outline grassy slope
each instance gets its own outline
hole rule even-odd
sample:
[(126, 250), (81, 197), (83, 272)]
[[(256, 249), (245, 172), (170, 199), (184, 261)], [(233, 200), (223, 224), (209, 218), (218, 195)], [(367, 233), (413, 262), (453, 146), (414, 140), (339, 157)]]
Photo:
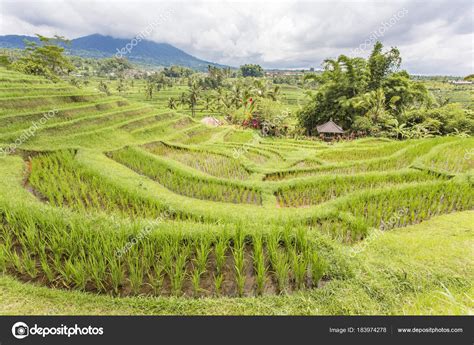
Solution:
[(210, 314), (472, 314), (474, 307), (474, 258), (473, 252), (474, 240), (474, 211), (466, 211), (437, 217), (415, 226), (398, 229), (369, 239), (361, 245), (360, 250), (351, 260), (354, 272), (353, 277), (345, 281), (333, 280), (322, 289), (298, 293), (288, 296), (265, 296), (261, 298), (211, 298), (207, 299), (167, 298), (115, 298), (76, 292), (61, 291), (20, 283), (8, 276), (0, 276), (0, 314), (172, 314), (185, 315)]
[[(353, 257), (348, 256), (348, 247), (336, 244), (336, 251), (343, 262), (349, 261), (349, 274), (345, 274), (346, 280), (333, 280), (323, 288), (287, 296), (266, 296), (262, 298), (233, 298), (191, 299), (170, 297), (162, 298), (114, 298), (77, 292), (59, 291), (18, 282), (9, 276), (0, 276), (0, 314), (408, 314), (467, 314), (473, 311), (473, 281), (472, 258), (474, 211), (442, 216), (412, 227), (396, 230), (375, 239), (368, 239), (356, 245), (363, 251)], [(395, 153), (381, 149), (382, 144), (390, 145), (391, 140), (365, 139), (331, 145), (304, 141), (262, 139), (240, 158), (242, 164), (250, 166), (253, 173), (250, 183), (264, 188), (266, 199), (263, 206), (229, 205), (183, 197), (107, 158), (101, 153), (128, 145), (141, 144), (160, 139), (224, 152), (231, 156), (235, 148), (253, 141), (251, 131), (234, 131), (230, 126), (220, 131), (208, 130), (197, 122), (175, 127), (168, 122), (183, 119), (181, 113), (189, 113), (188, 109), (178, 109), (170, 120), (156, 121), (152, 118), (158, 113), (169, 112), (166, 108), (167, 96), (177, 97), (182, 90), (178, 86), (165, 92), (161, 92), (148, 104), (156, 107), (157, 112), (135, 113), (129, 117), (111, 116), (119, 107), (73, 113), (78, 106), (93, 106), (98, 103), (109, 103), (119, 97), (108, 97), (74, 102), (68, 99), (57, 103), (58, 108), (66, 108), (71, 114), (61, 113), (34, 137), (22, 145), (23, 149), (48, 150), (72, 147), (80, 149), (77, 159), (126, 189), (136, 190), (141, 182), (147, 189), (140, 188), (140, 193), (158, 195), (160, 200), (180, 210), (191, 210), (197, 214), (221, 216), (231, 222), (236, 222), (244, 218), (264, 223), (278, 216), (281, 223), (290, 217), (303, 218), (343, 202), (337, 199), (324, 205), (296, 209), (278, 208), (272, 192), (279, 185), (301, 182), (317, 178), (319, 174), (283, 181), (261, 181), (265, 173), (293, 168), (294, 164), (307, 159), (313, 160), (317, 165), (346, 164), (347, 158), (368, 159), (379, 151), (381, 157)], [(28, 91), (27, 100), (17, 104), (18, 91), (8, 90), (0, 93), (6, 98), (0, 116), (3, 121), (0, 143), (6, 144), (14, 140), (23, 129), (31, 125), (30, 120), (51, 107), (44, 96), (62, 93), (40, 79), (27, 77), (24, 82), (31, 82), (38, 90), (23, 85), (23, 76), (12, 73), (12, 78), (20, 82), (12, 85)], [(438, 145), (426, 155), (417, 156), (415, 163), (421, 168), (450, 173), (461, 174), (472, 168), (470, 160), (455, 161), (451, 159), (446, 162), (446, 157), (464, 157), (464, 150), (472, 147), (471, 139), (452, 143), (450, 138), (430, 139)], [(25, 163), (18, 155), (0, 158), (0, 198), (37, 207), (41, 203), (21, 186), (25, 174)], [(126, 96), (129, 101), (125, 108), (141, 109), (144, 97), (137, 92)], [(351, 154), (341, 162), (326, 160), (335, 156), (331, 153), (325, 155), (324, 149), (337, 151), (338, 147)], [(287, 101), (296, 99), (301, 90), (292, 89), (285, 93), (285, 103), (296, 107), (297, 103)], [(201, 173), (175, 162), (173, 166), (197, 175)], [(93, 93), (92, 86), (88, 89), (74, 90), (74, 94)], [(269, 155), (265, 162), (259, 162), (258, 154)], [(202, 110), (197, 117), (210, 113)], [(335, 265), (334, 272), (340, 271), (341, 267)], [(67, 208), (60, 208), (65, 214), (69, 213)], [(366, 157), (365, 150), (369, 150), (371, 154)], [(187, 134), (197, 132), (193, 138)], [(254, 226), (259, 232), (261, 226)]]

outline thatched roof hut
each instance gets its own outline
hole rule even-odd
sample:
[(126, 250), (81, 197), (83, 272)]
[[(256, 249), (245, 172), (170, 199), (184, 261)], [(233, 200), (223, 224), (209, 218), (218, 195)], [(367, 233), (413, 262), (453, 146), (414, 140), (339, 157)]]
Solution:
[(343, 134), (344, 132), (344, 130), (338, 125), (332, 121), (332, 118), (331, 120), (323, 124), (316, 127), (319, 134)]

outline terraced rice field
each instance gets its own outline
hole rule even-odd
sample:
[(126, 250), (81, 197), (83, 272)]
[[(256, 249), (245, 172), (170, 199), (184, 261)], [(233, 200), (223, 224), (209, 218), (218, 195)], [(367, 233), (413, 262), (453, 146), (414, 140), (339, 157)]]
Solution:
[[(275, 301), (287, 295), (300, 294), (309, 299), (316, 294), (330, 293), (331, 286), (342, 286), (357, 274), (358, 256), (348, 254), (363, 246), (375, 229), (387, 230), (420, 223), (440, 215), (474, 209), (473, 177), (474, 139), (450, 137), (400, 141), (374, 138), (334, 144), (310, 140), (264, 138), (255, 133), (226, 126), (216, 128), (206, 127), (185, 114), (116, 97), (110, 97), (0, 69), (0, 255), (0, 267), (5, 275), (22, 283), (32, 283), (52, 289), (75, 290), (115, 296), (177, 296), (179, 302), (204, 296), (212, 303), (224, 297), (238, 300), (243, 297), (278, 295)], [(54, 116), (39, 124), (45, 113), (53, 111)]]

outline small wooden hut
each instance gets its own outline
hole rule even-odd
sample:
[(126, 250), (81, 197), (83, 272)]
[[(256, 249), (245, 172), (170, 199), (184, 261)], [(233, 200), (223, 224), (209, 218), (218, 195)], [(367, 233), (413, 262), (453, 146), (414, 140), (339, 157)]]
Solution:
[(344, 134), (344, 130), (340, 126), (335, 123), (334, 123), (331, 118), (329, 121), (323, 124), (316, 127), (317, 131), (322, 139), (332, 139), (341, 135)]

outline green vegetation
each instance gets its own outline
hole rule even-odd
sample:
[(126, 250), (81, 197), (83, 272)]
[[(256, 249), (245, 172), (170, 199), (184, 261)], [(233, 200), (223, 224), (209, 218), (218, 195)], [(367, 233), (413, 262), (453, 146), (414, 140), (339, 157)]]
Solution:
[(335, 60), (329, 59), (325, 61), (324, 70), (321, 74), (309, 74), (305, 76), (305, 80), (314, 79), (319, 87), (308, 103), (298, 114), (300, 123), (309, 135), (315, 135), (316, 126), (331, 119), (346, 129), (372, 135), (379, 135), (398, 138), (415, 138), (424, 137), (435, 134), (445, 134), (457, 132), (474, 133), (474, 116), (473, 111), (452, 105), (446, 107), (446, 103), (442, 100), (436, 101), (424, 84), (412, 80), (406, 71), (399, 71), (401, 59), (398, 49), (392, 48), (387, 52), (383, 52), (383, 45), (377, 41), (370, 56), (367, 60), (358, 57), (352, 58), (342, 55)]
[(166, 209), (156, 200), (143, 199), (126, 191), (107, 181), (74, 160), (74, 153), (69, 151), (61, 152), (38, 155), (28, 162), (28, 169), (30, 173), (28, 180), (36, 195), (40, 198), (46, 200), (52, 205), (58, 207), (67, 206), (81, 211), (90, 210), (103, 210), (108, 213), (113, 212), (123, 213), (132, 217), (155, 218)]
[[(107, 95), (119, 95), (134, 101), (149, 103), (162, 109), (166, 108), (195, 117), (214, 116), (234, 124), (261, 130), (264, 135), (297, 137), (303, 134), (316, 135), (316, 126), (332, 118), (351, 135), (373, 135), (400, 139), (421, 138), (435, 135), (456, 134), (472, 134), (474, 119), (472, 105), (473, 85), (452, 85), (446, 78), (410, 76), (407, 72), (398, 70), (401, 58), (396, 47), (384, 53), (381, 43), (377, 43), (368, 59), (341, 56), (335, 60), (326, 60), (323, 73), (289, 74), (277, 74), (265, 78), (259, 65), (243, 65), (239, 71), (208, 66), (207, 73), (199, 73), (184, 67), (174, 66), (158, 71), (144, 71), (143, 66), (133, 65), (125, 59), (114, 58), (98, 60), (70, 57), (77, 74), (65, 78), (69, 84), (77, 88), (98, 90)], [(13, 60), (13, 66), (20, 64), (26, 57), (21, 54)], [(55, 45), (57, 39), (43, 38), (48, 41), (47, 46), (61, 48)], [(56, 72), (54, 80), (69, 73), (64, 70)], [(35, 60), (47, 59), (47, 56)]]
[(207, 200), (238, 203), (261, 204), (261, 197), (260, 193), (257, 189), (234, 183), (209, 177), (198, 177), (165, 161), (157, 157), (153, 157), (137, 149), (130, 148), (126, 148), (121, 150), (111, 152), (110, 157), (132, 169), (158, 182), (174, 192), (183, 195), (195, 198)]
[(191, 315), (312, 315), (316, 314), (331, 315), (467, 315), (472, 309), (473, 277), (471, 248), (473, 244), (472, 210), (438, 217), (418, 225), (392, 231), (373, 238), (368, 244), (362, 243), (351, 259), (352, 275), (348, 280), (336, 279), (327, 283), (323, 288), (279, 296), (265, 295), (261, 297), (223, 298), (203, 298), (199, 299), (176, 297), (129, 297), (117, 298), (87, 293), (40, 287), (34, 284), (24, 284), (7, 275), (0, 277), (0, 313), (11, 315), (31, 314), (38, 315), (72, 315), (76, 314), (87, 315), (101, 314), (114, 315), (174, 315), (178, 314)]
[(320, 203), (328, 200), (337, 198), (345, 194), (362, 189), (370, 189), (399, 184), (425, 181), (437, 178), (433, 175), (425, 172), (413, 171), (409, 170), (405, 172), (400, 171), (396, 172), (370, 174), (350, 175), (346, 176), (342, 175), (328, 176), (313, 178), (309, 182), (300, 181), (280, 187), (276, 193), (277, 201), (281, 206), (290, 207), (295, 207), (306, 206)]
[(473, 157), (474, 153), (473, 148), (473, 138), (467, 138), (462, 141), (444, 145), (435, 150), (422, 161), (427, 166), (432, 170), (442, 173), (454, 174), (468, 172), (474, 169), (474, 162)]
[(145, 146), (147, 150), (157, 155), (171, 158), (193, 168), (204, 172), (210, 175), (217, 177), (232, 179), (244, 180), (248, 178), (250, 174), (238, 161), (234, 159), (221, 154), (218, 154), (202, 150), (190, 149), (184, 147), (171, 145), (161, 142), (156, 143), (152, 143)]
[[(467, 106), (448, 102), (438, 107), (428, 107), (428, 90), (401, 72), (391, 71), (400, 61), (396, 50), (383, 55), (379, 46), (368, 61), (338, 59), (339, 63), (317, 76), (323, 84), (273, 83), (271, 77), (236, 77), (235, 72), (210, 66), (205, 76), (177, 66), (144, 76), (129, 76), (136, 67), (123, 60), (111, 59), (90, 65), (75, 63), (81, 71), (95, 65), (88, 77), (77, 77), (78, 83), (56, 71), (56, 81), (0, 67), (0, 291), (2, 313), (222, 314), (468, 314), (472, 308), (472, 259), (474, 190), (473, 185), (474, 140), (468, 136), (470, 125)], [(346, 118), (364, 117), (376, 122), (388, 115), (401, 121), (391, 138), (373, 137), (330, 143), (301, 135), (295, 115), (299, 109), (320, 109), (322, 116), (330, 116), (332, 109), (315, 107), (314, 100), (322, 101), (353, 87), (352, 81), (364, 84), (354, 97), (362, 105), (354, 112), (340, 103)], [(349, 64), (367, 71), (363, 80), (351, 81)], [(216, 116), (223, 124), (213, 128), (200, 122), (200, 117)], [(429, 131), (454, 135), (429, 137), (425, 133), (429, 121)], [(35, 296), (28, 308), (20, 296)], [(315, 98), (305, 97), (305, 91), (317, 92)], [(392, 95), (393, 89), (407, 93)]]
[[(1, 233), (3, 241), (2, 258), (7, 261), (2, 268), (23, 278), (53, 287), (99, 292), (108, 292), (123, 296), (140, 294), (155, 295), (206, 295), (223, 294), (233, 296), (253, 295), (254, 286), (244, 286), (246, 280), (252, 280), (251, 262), (246, 262), (245, 257), (254, 240), (254, 236), (258, 236), (262, 248), (271, 257), (288, 257), (287, 251), (300, 257), (303, 276), (292, 282), (289, 269), (284, 271), (285, 277), (278, 271), (280, 261), (272, 263), (273, 270), (260, 273), (259, 291), (277, 289), (302, 289), (317, 284), (323, 274), (311, 275), (315, 270), (323, 272), (324, 267), (322, 261), (313, 261), (315, 245), (304, 232), (289, 234), (277, 229), (269, 235), (246, 235), (243, 229), (224, 229), (218, 226), (213, 227), (192, 225), (193, 231), (189, 231), (190, 224), (182, 223), (164, 224), (158, 219), (141, 229), (138, 223), (127, 227), (95, 219), (91, 222), (78, 218), (65, 221), (55, 212), (34, 214), (27, 211), (7, 211), (2, 208), (2, 220)], [(225, 290), (215, 291), (214, 277), (218, 274), (225, 274), (230, 284), (226, 284)], [(217, 269), (210, 260), (210, 255), (216, 255), (230, 255), (223, 265)], [(285, 279), (285, 285), (273, 286), (269, 274), (274, 271), (279, 272), (279, 279)], [(217, 249), (218, 244), (222, 236), (225, 240), (225, 249)], [(186, 285), (187, 277), (192, 277), (193, 286)], [(68, 236), (64, 236), (64, 228), (69, 229)], [(305, 286), (307, 273), (309, 285)], [(101, 231), (94, 231), (99, 224)]]
[(58, 76), (70, 73), (74, 68), (70, 60), (63, 54), (64, 48), (58, 45), (60, 43), (69, 43), (65, 38), (58, 36), (51, 38), (39, 35), (37, 35), (41, 44), (39, 45), (35, 42), (27, 42), (27, 47), (23, 56), (12, 64), (12, 68), (13, 68), (24, 73), (43, 76), (55, 81), (59, 80)]
[(262, 67), (258, 65), (254, 64), (248, 64), (240, 66), (240, 73), (241, 73), (243, 77), (262, 77), (264, 73)]

